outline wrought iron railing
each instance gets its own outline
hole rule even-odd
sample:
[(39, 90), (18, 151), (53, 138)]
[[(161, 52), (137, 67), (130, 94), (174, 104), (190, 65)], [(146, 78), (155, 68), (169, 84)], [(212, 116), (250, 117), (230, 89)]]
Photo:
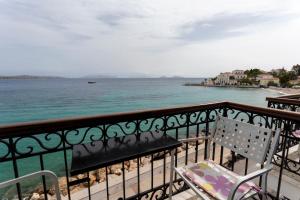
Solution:
[(268, 107), (273, 108), (285, 110), (294, 111), (300, 111), (300, 94), (295, 94), (297, 95), (286, 95), (278, 97), (267, 97), (266, 99), (268, 103)]
[[(69, 177), (71, 150), (73, 145), (91, 141), (100, 140), (132, 134), (139, 134), (145, 132), (163, 132), (176, 138), (186, 138), (204, 134), (209, 135), (217, 115), (221, 115), (270, 128), (281, 128), (282, 132), (277, 153), (272, 162), (280, 168), (276, 194), (269, 194), (275, 199), (279, 199), (280, 195), (282, 171), (286, 169), (298, 176), (300, 175), (300, 164), (289, 160), (287, 155), (288, 147), (295, 145), (296, 140), (291, 133), (295, 128), (295, 124), (300, 123), (300, 113), (290, 112), (267, 108), (263, 108), (229, 102), (216, 103), (165, 109), (141, 111), (128, 113), (120, 113), (108, 115), (63, 119), (9, 125), (0, 127), (0, 171), (6, 171), (0, 174), (0, 181), (20, 176), (26, 173), (46, 169), (53, 170), (60, 176), (66, 177), (66, 191), (64, 195), (70, 199), (76, 199), (76, 195), (71, 194), (74, 188), (70, 182), (77, 178)], [(105, 180), (106, 190), (105, 198), (110, 199), (116, 198), (127, 199), (164, 199), (168, 197), (168, 179), (166, 171), (168, 170), (168, 152), (158, 152), (149, 157), (150, 161), (149, 166), (148, 188), (141, 185), (142, 168), (140, 158), (136, 162), (136, 187), (133, 193), (129, 193), (127, 178), (129, 173), (125, 168), (126, 162), (121, 163), (121, 183), (120, 191), (117, 196), (111, 194), (111, 187), (108, 168), (102, 170), (105, 175), (101, 179)], [(192, 148), (187, 144), (183, 146), (184, 152), (176, 152), (175, 165), (179, 164), (180, 160), (185, 164), (190, 161), (195, 162), (204, 158), (205, 153), (200, 153), (201, 147), (206, 146), (206, 142), (202, 144), (196, 143)], [(228, 160), (226, 149), (213, 145), (212, 158), (229, 169), (234, 170), (236, 161), (239, 156), (231, 152)], [(22, 199), (27, 191), (26, 185), (20, 184), (8, 189), (16, 192), (17, 198)], [(177, 176), (173, 190), (175, 195), (187, 188)], [(90, 199), (94, 194), (89, 179), (89, 174), (85, 174), (87, 181), (85, 195)], [(45, 199), (47, 199), (47, 193), (51, 193), (51, 188), (43, 178), (41, 187)], [(156, 160), (161, 163), (161, 173), (155, 173)], [(249, 167), (248, 159), (244, 161), (244, 173), (247, 174)], [(9, 191), (1, 191), (1, 195), (9, 196)], [(97, 176), (96, 181), (102, 180)], [(289, 167), (292, 162), (293, 168)], [(31, 187), (35, 184), (31, 183)]]

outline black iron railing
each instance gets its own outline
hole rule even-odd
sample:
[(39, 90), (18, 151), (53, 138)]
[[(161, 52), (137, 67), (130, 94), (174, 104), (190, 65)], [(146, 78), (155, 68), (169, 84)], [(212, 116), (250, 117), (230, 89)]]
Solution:
[[(70, 199), (75, 199), (73, 192), (74, 187), (69, 184), (77, 178), (69, 176), (71, 150), (73, 145), (98, 140), (104, 140), (109, 138), (132, 134), (139, 134), (145, 132), (162, 132), (177, 138), (187, 138), (202, 134), (209, 135), (217, 115), (221, 115), (270, 128), (281, 128), (282, 132), (276, 156), (272, 161), (280, 168), (276, 192), (269, 196), (275, 199), (280, 199), (281, 179), (283, 170), (288, 170), (295, 174), (300, 176), (300, 166), (298, 162), (290, 161), (288, 157), (288, 149), (298, 141), (291, 133), (295, 130), (296, 124), (300, 122), (300, 114), (296, 113), (273, 109), (256, 107), (228, 102), (215, 103), (183, 107), (125, 113), (120, 113), (109, 115), (87, 117), (44, 121), (9, 125), (0, 127), (0, 169), (6, 172), (0, 174), (0, 181), (20, 176), (27, 173), (44, 169), (54, 170), (60, 177), (66, 177), (66, 190), (62, 193)], [(134, 170), (136, 174), (135, 190), (129, 189), (127, 178), (130, 172), (125, 167), (127, 163), (120, 163), (121, 169), (119, 193), (111, 194), (112, 186), (109, 172), (110, 168), (100, 169), (104, 174), (103, 178), (96, 174), (96, 181), (105, 183), (105, 199), (164, 199), (168, 197), (168, 179), (166, 171), (168, 170), (168, 152), (158, 152), (149, 156), (149, 175), (146, 179), (149, 185), (145, 186), (141, 182), (145, 180), (142, 170), (141, 158), (136, 160)], [(187, 143), (183, 148), (182, 152), (176, 152), (175, 164), (182, 162), (186, 165), (189, 161), (196, 162), (200, 159), (204, 159), (206, 154), (201, 152), (202, 147), (207, 145), (206, 141), (204, 144), (195, 143), (191, 148)], [(235, 170), (235, 162), (239, 156), (229, 152), (230, 158), (228, 158), (228, 150), (213, 145), (212, 158), (224, 166), (232, 170)], [(24, 197), (28, 188), (35, 187), (33, 181), (29, 186), (25, 184), (19, 184), (7, 191), (0, 191), (2, 196), (9, 196), (15, 192), (20, 200)], [(83, 191), (85, 196), (92, 198), (94, 194), (90, 174), (84, 174), (81, 178), (85, 177), (88, 183), (80, 187), (88, 189)], [(173, 187), (174, 194), (179, 193), (187, 188), (177, 176)], [(44, 179), (36, 181), (42, 183), (41, 188), (46, 200), (47, 193), (51, 193), (51, 185)], [(247, 174), (249, 167), (248, 159), (244, 161), (244, 173)], [(291, 162), (294, 167), (289, 167)], [(161, 168), (156, 167), (160, 163)], [(156, 169), (161, 172), (157, 174)]]
[(273, 108), (285, 110), (294, 111), (300, 111), (300, 94), (295, 94), (297, 95), (286, 95), (278, 97), (267, 97), (266, 99), (268, 103), (268, 107)]

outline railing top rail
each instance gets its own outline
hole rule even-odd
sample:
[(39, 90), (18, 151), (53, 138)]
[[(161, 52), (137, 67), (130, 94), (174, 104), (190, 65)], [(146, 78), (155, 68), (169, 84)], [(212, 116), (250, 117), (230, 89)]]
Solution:
[(6, 137), (10, 136), (11, 137), (15, 136), (30, 135), (37, 133), (43, 133), (59, 131), (64, 130), (71, 130), (79, 128), (89, 127), (106, 124), (136, 120), (141, 120), (151, 118), (185, 113), (190, 112), (195, 112), (203, 110), (212, 109), (216, 109), (221, 108), (225, 106), (227, 102), (219, 102), (215, 103), (212, 103), (196, 105), (192, 105), (179, 107), (173, 107), (161, 109), (157, 109), (145, 110), (130, 112), (125, 112), (102, 115), (89, 116), (69, 118), (55, 119), (38, 121), (30, 122), (18, 123), (0, 126), (0, 138), (4, 136)]
[(257, 114), (265, 115), (271, 117), (287, 120), (290, 120), (296, 122), (300, 122), (300, 113), (284, 110), (275, 109), (271, 108), (267, 108), (255, 106), (243, 104), (231, 102), (227, 102), (227, 104), (229, 108)]
[(266, 97), (266, 101), (277, 103), (281, 103), (291, 105), (300, 105), (300, 99), (283, 98), (281, 98), (283, 97)]
[(298, 94), (288, 95), (284, 95), (277, 98), (282, 98), (295, 99), (299, 99), (300, 97), (300, 93)]

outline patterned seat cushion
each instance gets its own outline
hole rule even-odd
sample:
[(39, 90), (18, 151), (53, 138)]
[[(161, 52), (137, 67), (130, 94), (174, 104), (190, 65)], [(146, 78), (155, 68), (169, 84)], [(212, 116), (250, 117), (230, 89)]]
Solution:
[[(177, 169), (177, 171), (187, 177), (192, 182), (213, 197), (217, 199), (223, 200), (227, 200), (230, 192), (234, 185), (237, 181), (240, 176), (209, 160), (207, 161), (202, 161), (198, 163), (183, 167)], [(235, 195), (234, 199), (239, 199), (243, 197), (249, 197), (261, 189), (252, 182), (246, 182), (239, 187)]]

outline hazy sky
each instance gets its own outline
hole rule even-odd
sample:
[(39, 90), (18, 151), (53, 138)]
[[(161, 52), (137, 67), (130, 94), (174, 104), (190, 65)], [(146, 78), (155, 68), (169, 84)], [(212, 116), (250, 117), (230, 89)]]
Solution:
[(300, 1), (280, 0), (146, 0), (127, 1), (123, 0), (0, 0), (0, 75), (30, 74), (37, 75), (45, 75), (80, 76), (95, 74), (116, 74), (131, 75), (146, 74), (158, 76), (167, 75), (174, 75), (200, 77), (214, 76), (221, 71), (237, 69), (244, 69), (250, 66), (258, 66), (266, 70), (279, 66), (291, 67), (293, 64), (300, 63)]

